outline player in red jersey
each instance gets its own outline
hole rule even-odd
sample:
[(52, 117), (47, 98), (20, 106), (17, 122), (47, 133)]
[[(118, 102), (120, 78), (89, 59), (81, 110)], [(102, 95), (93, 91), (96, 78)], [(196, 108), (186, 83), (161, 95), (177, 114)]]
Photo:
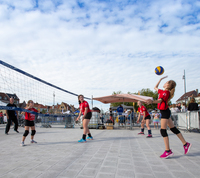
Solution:
[(139, 108), (138, 109), (139, 114), (138, 116), (137, 123), (139, 123), (141, 115), (143, 116), (143, 118), (141, 122), (141, 132), (137, 133), (143, 135), (144, 135), (144, 125), (145, 123), (148, 130), (148, 134), (147, 138), (151, 138), (152, 136), (151, 129), (149, 125), (150, 123), (150, 119), (151, 119), (150, 115), (145, 107), (143, 106), (141, 101), (138, 101)]
[(90, 110), (88, 102), (84, 100), (84, 96), (83, 95), (79, 95), (78, 98), (80, 110), (79, 116), (77, 117), (76, 121), (78, 121), (81, 116), (81, 114), (83, 114), (82, 118), (83, 128), (83, 134), (82, 139), (81, 139), (77, 142), (86, 142), (86, 134), (88, 134), (87, 140), (93, 140), (93, 137), (92, 137), (88, 127), (88, 125), (92, 116), (91, 110)]
[[(35, 127), (34, 121), (35, 119), (35, 115), (30, 113), (25, 112), (25, 131), (23, 135), (21, 144), (19, 145), (24, 146), (24, 142), (26, 138), (26, 137), (29, 133), (29, 128), (31, 128), (31, 141), (29, 142), (33, 143), (37, 143), (38, 142), (34, 141), (34, 136), (36, 132)], [(37, 112), (39, 111), (34, 108), (34, 102), (31, 100), (29, 100), (27, 105), (25, 109), (35, 112)]]
[(173, 153), (169, 146), (169, 140), (168, 135), (166, 130), (168, 125), (172, 133), (176, 134), (183, 144), (184, 152), (184, 154), (187, 154), (189, 151), (191, 147), (191, 144), (185, 141), (184, 137), (183, 136), (177, 128), (175, 127), (171, 118), (171, 112), (168, 107), (168, 102), (173, 98), (175, 90), (176, 84), (173, 80), (170, 80), (165, 83), (163, 87), (164, 89), (165, 90), (158, 89), (158, 87), (160, 83), (163, 79), (167, 77), (168, 76), (161, 78), (154, 88), (158, 93), (159, 95), (158, 100), (153, 101), (151, 100), (148, 101), (148, 104), (155, 103), (159, 104), (158, 105), (157, 107), (160, 111), (161, 115), (161, 131), (160, 129), (161, 134), (163, 137), (165, 145), (165, 152), (159, 157), (163, 158), (167, 158), (173, 155)]

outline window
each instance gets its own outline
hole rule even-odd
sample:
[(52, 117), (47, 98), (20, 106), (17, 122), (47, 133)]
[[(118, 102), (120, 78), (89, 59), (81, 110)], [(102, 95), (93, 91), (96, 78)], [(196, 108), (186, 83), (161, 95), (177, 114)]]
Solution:
[(0, 96), (0, 99), (2, 99), (2, 96)]
[(7, 100), (7, 97), (4, 97), (4, 100)]

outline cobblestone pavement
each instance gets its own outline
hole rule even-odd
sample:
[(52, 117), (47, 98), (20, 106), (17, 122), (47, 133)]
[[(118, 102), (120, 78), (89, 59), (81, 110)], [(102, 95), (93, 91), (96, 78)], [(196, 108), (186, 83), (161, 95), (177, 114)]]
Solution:
[(171, 148), (174, 153), (173, 157), (166, 159), (160, 159), (159, 157), (164, 151), (164, 145), (162, 137), (160, 135), (159, 130), (152, 129), (153, 134), (153, 138), (146, 138), (146, 136), (137, 135), (139, 128), (135, 128), (132, 130), (91, 130), (94, 140), (83, 143), (78, 143), (77, 140), (81, 138), (83, 130), (78, 128), (72, 129), (65, 129), (62, 127), (44, 128), (36, 127), (36, 131), (35, 140), (39, 143), (35, 144), (30, 144), (30, 133), (25, 142), (26, 146), (20, 148), (20, 144), (24, 128), (19, 128), (20, 133), (16, 133), (11, 128), (9, 135), (5, 135), (4, 132), (5, 125), (0, 125), (0, 177), (7, 178), (30, 178), (34, 177), (41, 178), (64, 178), (68, 177), (87, 178), (91, 177), (100, 178), (119, 178), (123, 177), (140, 178), (144, 177), (147, 178), (187, 178), (200, 177), (200, 133), (186, 133), (182, 132), (187, 141), (193, 144), (189, 154), (184, 156), (184, 151), (181, 143), (175, 135), (174, 135), (168, 130)]

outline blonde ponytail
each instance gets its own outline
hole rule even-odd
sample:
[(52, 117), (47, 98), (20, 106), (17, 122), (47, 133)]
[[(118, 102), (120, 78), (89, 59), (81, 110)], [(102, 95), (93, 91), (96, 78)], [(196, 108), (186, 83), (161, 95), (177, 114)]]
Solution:
[(170, 80), (169, 82), (168, 80), (169, 88), (168, 88), (170, 91), (170, 95), (168, 99), (168, 103), (174, 96), (176, 84), (176, 82), (172, 80)]
[(174, 87), (172, 90), (171, 88), (170, 94), (168, 100), (168, 102), (174, 97), (175, 89)]

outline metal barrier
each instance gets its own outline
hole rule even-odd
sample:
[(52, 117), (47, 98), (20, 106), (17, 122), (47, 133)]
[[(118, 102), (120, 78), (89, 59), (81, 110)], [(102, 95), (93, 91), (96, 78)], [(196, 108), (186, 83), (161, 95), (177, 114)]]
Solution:
[[(132, 129), (134, 125), (135, 126), (138, 126), (137, 122), (136, 124), (137, 118), (137, 114), (135, 113), (132, 115), (124, 116), (126, 115), (118, 115), (117, 113), (113, 113), (112, 119), (114, 120), (114, 128), (119, 129)], [(104, 123), (106, 123), (109, 119), (110, 121), (110, 115), (108, 114), (104, 116)]]
[[(92, 112), (92, 116), (88, 125), (88, 128), (91, 129), (98, 129), (101, 123), (100, 118), (100, 113), (96, 112)], [(81, 123), (81, 125), (80, 123), (82, 129), (82, 115), (80, 119)]]
[(65, 125), (65, 128), (74, 128), (74, 117), (76, 116), (72, 115), (68, 115), (56, 116), (56, 118), (53, 114), (52, 116), (39, 116), (39, 119), (35, 119), (37, 120), (41, 120), (41, 127), (50, 128), (53, 126), (51, 125)]
[(177, 117), (177, 123), (175, 125), (182, 129), (185, 129), (189, 131), (189, 130), (198, 129), (196, 130), (200, 131), (200, 112), (198, 111), (192, 111), (190, 112), (186, 112), (174, 113), (172, 114), (172, 118)]

